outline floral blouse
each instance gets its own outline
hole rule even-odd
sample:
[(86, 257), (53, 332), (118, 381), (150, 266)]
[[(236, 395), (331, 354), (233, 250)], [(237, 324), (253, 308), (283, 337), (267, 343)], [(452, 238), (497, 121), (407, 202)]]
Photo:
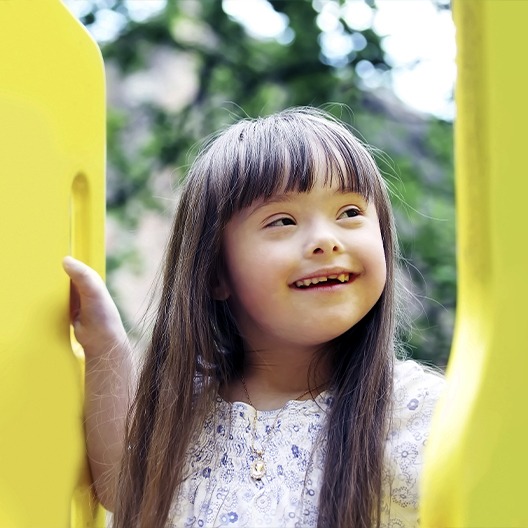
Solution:
[[(269, 411), (257, 411), (256, 436), (254, 432), (255, 408), (243, 402), (228, 403), (218, 397), (215, 414), (207, 420), (189, 455), (188, 474), (171, 509), (169, 527), (215, 527), (252, 528), (265, 527), (282, 528), (313, 527), (317, 525), (319, 487), (323, 474), (325, 446), (319, 435), (325, 426), (326, 410), (333, 404), (330, 392), (323, 392), (314, 400), (290, 401), (281, 409)], [(394, 413), (387, 441), (383, 479), (381, 528), (406, 528), (418, 526), (418, 493), (423, 451), (428, 435), (432, 413), (444, 384), (443, 378), (427, 371), (414, 361), (397, 362), (395, 369)], [(260, 479), (252, 478), (251, 473), (259, 450), (263, 451), (264, 473)]]

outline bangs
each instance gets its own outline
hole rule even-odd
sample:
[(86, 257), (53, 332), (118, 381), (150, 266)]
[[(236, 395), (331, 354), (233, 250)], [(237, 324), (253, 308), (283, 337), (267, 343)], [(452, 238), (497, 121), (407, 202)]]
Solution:
[(310, 192), (317, 181), (323, 178), (324, 185), (334, 187), (343, 192), (353, 192), (361, 195), (368, 201), (377, 195), (376, 189), (381, 177), (372, 156), (356, 137), (345, 127), (327, 116), (322, 117), (311, 109), (303, 112), (284, 112), (270, 117), (241, 121), (225, 131), (209, 145), (209, 184), (219, 192), (216, 198), (218, 205), (222, 204), (224, 220), (258, 200), (266, 200), (275, 195), (291, 192)]

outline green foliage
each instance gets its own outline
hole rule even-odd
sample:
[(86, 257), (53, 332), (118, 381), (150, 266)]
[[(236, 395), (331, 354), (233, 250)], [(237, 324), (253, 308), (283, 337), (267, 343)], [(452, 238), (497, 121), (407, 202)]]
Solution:
[[(407, 265), (409, 285), (418, 300), (414, 312), (414, 331), (409, 339), (409, 351), (414, 356), (443, 366), (446, 362), (451, 338), (456, 287), (452, 149), (452, 124), (403, 110), (386, 89), (374, 93), (366, 90), (357, 66), (363, 61), (370, 63), (382, 80), (391, 70), (381, 45), (382, 38), (371, 28), (359, 31), (342, 15), (337, 21), (337, 31), (356, 44), (341, 57), (326, 55), (322, 42), (323, 32), (316, 23), (319, 8), (330, 3), (337, 13), (346, 0), (269, 0), (273, 8), (287, 18), (286, 30), (276, 38), (258, 39), (250, 35), (243, 25), (226, 14), (220, 0), (169, 0), (161, 12), (143, 21), (134, 21), (125, 1), (119, 0), (94, 0), (92, 8), (81, 20), (89, 27), (97, 22), (97, 13), (105, 7), (122, 16), (122, 26), (116, 39), (101, 46), (106, 63), (117, 69), (123, 83), (139, 72), (150, 71), (160, 50), (172, 57), (184, 57), (190, 65), (197, 89), (181, 104), (171, 107), (154, 98), (134, 104), (122, 100), (110, 107), (108, 121), (109, 161), (108, 212), (129, 228), (133, 227), (145, 208), (160, 206), (151, 189), (154, 176), (170, 167), (177, 179), (182, 177), (190, 161), (189, 152), (205, 136), (241, 116), (267, 114), (292, 105), (323, 105), (329, 102), (338, 102), (330, 110), (353, 125), (368, 142), (381, 150), (376, 156), (392, 190), (401, 242)], [(188, 80), (189, 72), (182, 72), (181, 82), (161, 87), (164, 91), (177, 93)], [(110, 255), (111, 271), (131, 256), (127, 254)], [(439, 7), (446, 8), (445, 2), (439, 1)], [(374, 2), (366, 2), (374, 9)]]

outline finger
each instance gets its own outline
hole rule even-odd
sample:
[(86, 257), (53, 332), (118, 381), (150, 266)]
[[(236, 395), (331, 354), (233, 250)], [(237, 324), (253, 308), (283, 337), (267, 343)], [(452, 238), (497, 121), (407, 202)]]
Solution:
[(71, 280), (70, 287), (70, 319), (72, 323), (76, 322), (80, 314), (81, 306), (81, 300), (80, 295), (77, 288)]
[(97, 272), (82, 262), (70, 256), (68, 256), (63, 259), (63, 268), (70, 277), (74, 285), (77, 290), (77, 294), (81, 296), (95, 296), (100, 295), (101, 291), (105, 289), (103, 280), (97, 273)]

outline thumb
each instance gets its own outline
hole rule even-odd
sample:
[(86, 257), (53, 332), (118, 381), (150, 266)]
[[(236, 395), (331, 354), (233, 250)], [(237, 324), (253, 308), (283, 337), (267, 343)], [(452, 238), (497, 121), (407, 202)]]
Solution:
[(87, 345), (94, 347), (94, 342), (101, 349), (101, 343), (126, 341), (126, 332), (123, 326), (119, 312), (109, 293), (103, 280), (97, 272), (87, 265), (72, 257), (68, 256), (63, 259), (63, 268), (71, 279), (70, 310), (70, 319), (73, 325), (77, 339), (86, 350)]
[(78, 305), (78, 297), (93, 297), (101, 294), (101, 289), (105, 289), (104, 282), (97, 272), (79, 260), (67, 255), (63, 260), (63, 267), (66, 272), (72, 281), (74, 288), (71, 289), (75, 291), (74, 296), (77, 297), (76, 301)]

